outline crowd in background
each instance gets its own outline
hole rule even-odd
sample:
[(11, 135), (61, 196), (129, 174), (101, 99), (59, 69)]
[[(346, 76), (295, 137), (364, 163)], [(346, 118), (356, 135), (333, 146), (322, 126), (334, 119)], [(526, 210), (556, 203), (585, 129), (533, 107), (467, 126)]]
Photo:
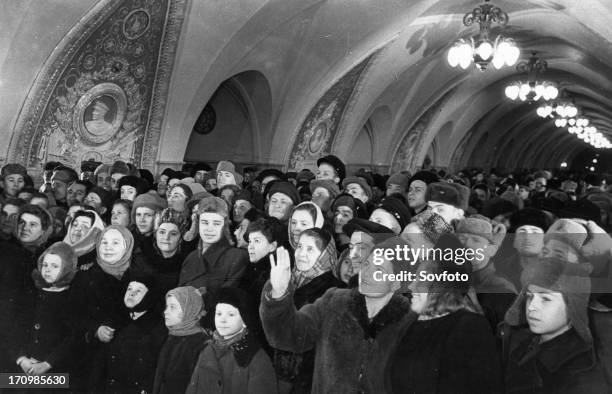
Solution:
[[(231, 161), (220, 161), (214, 169), (204, 163), (185, 165), (181, 171), (166, 168), (156, 176), (129, 163), (84, 161), (79, 171), (56, 162), (45, 163), (41, 179), (33, 179), (20, 163), (4, 164), (0, 174), (0, 333), (0, 371), (29, 374), (69, 373), (72, 392), (171, 393), (352, 393), (356, 392), (433, 393), (612, 393), (612, 237), (612, 195), (603, 174), (527, 170), (510, 173), (467, 169), (454, 173), (432, 169), (383, 176), (363, 169), (349, 175), (341, 158), (331, 155), (318, 159), (316, 171), (287, 172), (249, 167), (239, 171)], [(455, 258), (425, 255), (410, 264), (395, 255), (376, 262), (374, 251), (400, 248), (481, 251), (479, 257), (460, 262)], [(375, 280), (407, 272), (426, 279), (411, 281)], [(470, 278), (466, 281), (441, 280), (454, 274)]]

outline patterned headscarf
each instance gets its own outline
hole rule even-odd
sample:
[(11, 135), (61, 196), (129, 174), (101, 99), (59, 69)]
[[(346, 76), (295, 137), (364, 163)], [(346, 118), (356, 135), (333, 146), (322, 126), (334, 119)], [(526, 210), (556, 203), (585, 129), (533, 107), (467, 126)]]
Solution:
[(297, 264), (292, 270), (292, 275), (293, 283), (296, 289), (305, 285), (317, 277), (327, 272), (336, 270), (337, 262), (338, 264), (336, 247), (333, 238), (331, 238), (327, 245), (312, 267), (307, 271), (301, 271), (297, 269)]

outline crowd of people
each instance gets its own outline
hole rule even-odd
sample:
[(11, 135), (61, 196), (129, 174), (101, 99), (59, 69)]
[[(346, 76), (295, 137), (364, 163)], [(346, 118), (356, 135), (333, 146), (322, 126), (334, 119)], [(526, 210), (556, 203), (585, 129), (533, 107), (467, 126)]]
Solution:
[[(103, 163), (84, 161), (79, 171), (56, 162), (45, 163), (41, 179), (33, 179), (22, 165), (13, 162), (0, 168), (0, 276), (0, 372), (29, 374), (69, 373), (71, 392), (154, 393), (597, 393), (612, 392), (612, 250), (612, 195), (602, 174), (527, 170), (504, 174), (470, 168), (452, 174), (434, 168), (385, 176), (362, 169), (349, 176), (341, 159), (330, 154), (317, 160), (317, 170), (294, 172), (248, 167), (239, 172), (231, 161), (220, 161), (214, 169), (204, 163), (185, 165), (180, 171), (166, 168), (158, 176), (125, 162)], [(428, 250), (412, 261), (391, 250)]]

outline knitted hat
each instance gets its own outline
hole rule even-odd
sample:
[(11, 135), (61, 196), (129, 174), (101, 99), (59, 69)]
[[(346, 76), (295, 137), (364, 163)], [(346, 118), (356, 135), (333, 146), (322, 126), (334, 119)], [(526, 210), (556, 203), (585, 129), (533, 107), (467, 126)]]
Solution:
[(410, 178), (406, 174), (400, 173), (394, 173), (396, 174), (391, 175), (387, 181), (386, 183), (387, 187), (391, 184), (395, 184), (406, 190), (408, 189), (409, 185)]
[(368, 219), (368, 214), (367, 209), (364, 203), (360, 200), (355, 198), (351, 195), (347, 193), (342, 193), (336, 197), (332, 204), (332, 212), (335, 213), (336, 209), (340, 206), (345, 206), (349, 208), (353, 211), (353, 217), (357, 218)]
[(243, 182), (243, 176), (237, 172), (234, 163), (233, 163), (229, 161), (219, 161), (219, 162), (216, 169), (217, 173), (221, 171), (224, 171), (232, 173), (234, 177), (236, 184), (239, 185)]
[(53, 177), (52, 175), (53, 180), (61, 181), (67, 185), (78, 179), (78, 174), (71, 168), (65, 166), (61, 166), (55, 168), (53, 172)]
[(328, 190), (329, 193), (331, 198), (333, 199), (341, 193), (341, 192), (337, 184), (330, 180), (325, 179), (327, 180), (315, 180), (311, 182), (309, 186), (311, 193), (314, 193), (314, 190), (318, 187), (322, 187)]
[(518, 326), (527, 324), (526, 311), (526, 293), (530, 284), (538, 286), (549, 290), (561, 292), (566, 304), (568, 318), (579, 336), (588, 343), (592, 343), (592, 338), (588, 322), (587, 309), (591, 288), (590, 272), (592, 267), (588, 264), (580, 264), (568, 263), (560, 259), (548, 258), (540, 258), (533, 266), (525, 280), (525, 286), (506, 313), (505, 320), (509, 325)]
[(124, 295), (127, 290), (130, 283), (135, 282), (143, 284), (147, 288), (147, 292), (139, 303), (131, 308), (127, 308), (131, 312), (143, 312), (152, 310), (157, 306), (161, 297), (161, 289), (156, 279), (152, 274), (139, 270), (130, 271), (129, 275), (124, 282)]
[(27, 175), (27, 171), (25, 167), (20, 164), (14, 163), (10, 163), (3, 166), (0, 172), (0, 175), (4, 178), (10, 175), (15, 174), (16, 174), (20, 175), (24, 177)]
[(177, 325), (169, 327), (169, 334), (176, 336), (183, 336), (192, 334), (202, 332), (202, 328), (199, 326), (199, 322), (204, 313), (204, 306), (201, 293), (194, 287), (190, 286), (183, 287), (178, 287), (167, 292), (166, 297), (167, 298), (171, 296), (175, 298), (179, 304), (183, 313), (182, 321)]
[(400, 199), (394, 195), (384, 198), (379, 204), (375, 206), (374, 210), (378, 209), (382, 209), (391, 214), (398, 222), (402, 230), (410, 222), (411, 216), (408, 206)]
[(183, 212), (179, 212), (171, 208), (165, 208), (161, 213), (156, 219), (155, 229), (158, 229), (160, 225), (166, 223), (170, 223), (175, 224), (178, 228), (181, 235), (184, 235), (189, 229), (191, 225), (191, 221), (189, 217)]
[(117, 173), (120, 173), (126, 175), (130, 175), (130, 167), (125, 162), (121, 161), (115, 161), (112, 165), (110, 171), (110, 175)]
[(448, 204), (460, 209), (467, 210), (470, 192), (469, 188), (460, 184), (440, 182), (429, 183), (426, 191), (425, 200)]
[(254, 328), (258, 326), (257, 319), (252, 310), (249, 300), (249, 295), (239, 288), (231, 287), (223, 287), (216, 291), (213, 309), (214, 311), (218, 303), (227, 304), (232, 306), (238, 310), (245, 325), (250, 328)]
[(347, 185), (352, 184), (357, 184), (363, 189), (365, 193), (368, 197), (370, 200), (372, 197), (372, 191), (370, 186), (364, 178), (356, 176), (352, 176), (345, 178), (342, 182), (343, 189), (347, 190), (346, 189)]
[(94, 172), (98, 166), (99, 166), (103, 163), (99, 162), (98, 162), (93, 159), (88, 159), (90, 160), (82, 161), (81, 164), (80, 168), (81, 172)]
[(588, 235), (586, 228), (578, 223), (570, 219), (559, 219), (554, 222), (546, 232), (544, 238), (544, 244), (553, 238), (568, 245), (574, 249), (578, 253), (580, 253), (582, 246), (586, 240)]
[(158, 212), (162, 211), (163, 209), (167, 208), (167, 204), (166, 200), (162, 199), (156, 192), (146, 193), (138, 195), (134, 200), (131, 213), (131, 217), (132, 223), (136, 223), (135, 214), (136, 216), (136, 209), (139, 207), (146, 207)]
[(552, 223), (550, 216), (543, 211), (539, 209), (533, 208), (525, 208), (518, 211), (513, 214), (510, 219), (511, 227), (510, 232), (514, 233), (519, 227), (527, 225), (534, 226), (540, 228), (543, 232), (547, 231)]
[(346, 175), (346, 169), (344, 163), (337, 157), (333, 155), (327, 155), (317, 160), (317, 167), (324, 163), (330, 165), (336, 172), (341, 182)]
[(300, 196), (297, 190), (293, 184), (289, 182), (285, 181), (274, 181), (269, 184), (268, 196), (271, 198), (275, 193), (282, 193), (288, 197), (292, 200), (294, 205), (300, 204)]
[[(31, 274), (37, 288), (51, 288), (49, 287), (61, 288), (69, 285), (77, 272), (77, 256), (74, 252), (71, 246), (63, 242), (56, 242), (44, 251), (39, 257), (37, 263), (37, 267)], [(45, 256), (49, 254), (58, 255), (62, 262), (59, 275), (53, 283), (49, 283), (44, 280), (42, 276), (42, 267)]]
[(458, 234), (460, 233), (467, 234), (471, 234), (480, 236), (488, 240), (491, 244), (495, 244), (495, 239), (493, 236), (493, 227), (489, 219), (480, 215), (475, 215), (463, 219), (457, 223), (455, 232)]
[(431, 184), (432, 183), (439, 182), (439, 178), (438, 175), (430, 171), (420, 171), (416, 173), (409, 179), (408, 188), (414, 181), (418, 180), (423, 182), (427, 185)]
[(130, 186), (136, 188), (136, 194), (139, 195), (144, 193), (148, 190), (148, 186), (145, 180), (135, 176), (130, 175), (120, 178), (118, 184), (118, 190), (121, 191), (121, 186)]
[(198, 205), (198, 216), (204, 213), (217, 213), (225, 218), (229, 218), (229, 211), (228, 204), (221, 198), (212, 196), (201, 199)]

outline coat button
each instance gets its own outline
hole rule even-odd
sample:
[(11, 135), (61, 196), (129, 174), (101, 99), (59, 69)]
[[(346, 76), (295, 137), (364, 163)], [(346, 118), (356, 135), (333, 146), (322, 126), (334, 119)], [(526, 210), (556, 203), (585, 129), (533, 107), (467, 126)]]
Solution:
[(38, 330), (40, 329), (40, 324), (36, 323), (34, 326), (35, 329)]

